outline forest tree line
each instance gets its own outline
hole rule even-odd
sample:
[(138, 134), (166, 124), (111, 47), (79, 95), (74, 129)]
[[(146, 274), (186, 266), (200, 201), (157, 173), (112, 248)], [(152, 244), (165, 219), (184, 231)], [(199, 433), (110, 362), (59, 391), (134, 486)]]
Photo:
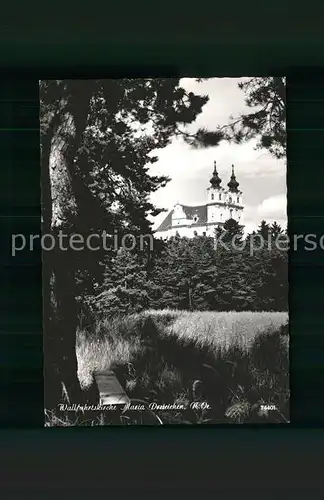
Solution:
[[(148, 309), (161, 309), (168, 308), (184, 310), (205, 310), (222, 311), (226, 310), (275, 311), (288, 310), (288, 261), (287, 250), (273, 243), (278, 235), (286, 233), (277, 223), (269, 224), (262, 220), (258, 230), (244, 237), (242, 227), (233, 220), (229, 220), (216, 231), (215, 238), (206, 236), (182, 237), (176, 235), (165, 241), (157, 240), (152, 251), (148, 248), (128, 250), (121, 247), (105, 257), (101, 265), (101, 269), (95, 281), (90, 275), (91, 286), (86, 287), (87, 279), (79, 279), (79, 302), (83, 311), (92, 310), (95, 314), (104, 315), (132, 313)], [(264, 246), (251, 253), (248, 241), (252, 235), (261, 235)], [(214, 243), (221, 236), (222, 245)], [(228, 244), (235, 238), (235, 245)], [(269, 237), (272, 244), (267, 244)]]

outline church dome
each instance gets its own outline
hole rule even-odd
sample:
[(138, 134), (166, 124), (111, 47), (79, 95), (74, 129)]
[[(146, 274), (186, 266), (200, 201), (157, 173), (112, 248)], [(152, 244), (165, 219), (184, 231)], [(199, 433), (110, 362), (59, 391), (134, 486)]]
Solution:
[(238, 191), (239, 184), (236, 179), (236, 177), (234, 171), (234, 165), (232, 165), (232, 174), (229, 183), (227, 184), (229, 188), (229, 191), (234, 193), (238, 193), (239, 189)]
[(221, 180), (218, 174), (216, 167), (216, 161), (214, 161), (214, 169), (213, 174), (210, 180), (210, 184), (211, 184), (213, 188), (218, 189), (220, 188)]

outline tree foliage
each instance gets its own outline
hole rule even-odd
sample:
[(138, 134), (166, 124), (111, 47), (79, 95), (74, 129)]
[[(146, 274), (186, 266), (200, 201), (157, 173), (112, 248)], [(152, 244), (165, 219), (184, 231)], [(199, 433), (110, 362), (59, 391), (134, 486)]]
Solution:
[[(163, 243), (163, 248), (154, 254), (153, 265), (149, 267), (146, 259), (137, 254), (120, 250), (107, 271), (101, 293), (96, 300), (97, 306), (104, 314), (134, 312), (149, 308), (157, 309), (210, 310), (222, 311), (227, 310), (281, 311), (288, 309), (288, 266), (287, 251), (276, 245), (276, 236), (284, 232), (277, 223), (270, 225), (263, 220), (256, 232), (244, 237), (242, 229), (235, 220), (229, 219), (216, 233), (216, 239), (202, 235), (190, 238), (175, 236)], [(249, 242), (252, 237), (262, 238), (263, 246), (257, 241), (253, 253)], [(216, 243), (221, 236), (222, 244)]]
[(245, 99), (245, 103), (249, 111), (242, 113), (238, 116), (231, 116), (229, 122), (212, 130), (208, 130), (203, 128), (199, 129), (195, 135), (187, 134), (185, 138), (190, 145), (196, 148), (203, 148), (218, 145), (220, 141), (225, 140), (239, 144), (245, 141), (253, 139), (257, 141), (256, 149), (266, 149), (275, 157), (279, 159), (286, 157), (286, 93), (285, 78), (281, 77), (253, 77), (237, 84), (244, 94)]

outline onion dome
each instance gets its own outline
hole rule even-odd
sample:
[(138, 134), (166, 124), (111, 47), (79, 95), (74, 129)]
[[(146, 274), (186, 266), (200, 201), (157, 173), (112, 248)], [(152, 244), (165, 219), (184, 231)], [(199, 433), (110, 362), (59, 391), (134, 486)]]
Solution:
[(240, 190), (238, 190), (239, 184), (236, 179), (236, 177), (234, 171), (234, 165), (232, 165), (232, 174), (229, 183), (227, 184), (229, 188), (229, 191), (232, 192), (236, 193)]
[(216, 161), (214, 161), (214, 169), (213, 174), (210, 180), (210, 183), (213, 188), (218, 189), (220, 188), (221, 180), (218, 174), (216, 167)]

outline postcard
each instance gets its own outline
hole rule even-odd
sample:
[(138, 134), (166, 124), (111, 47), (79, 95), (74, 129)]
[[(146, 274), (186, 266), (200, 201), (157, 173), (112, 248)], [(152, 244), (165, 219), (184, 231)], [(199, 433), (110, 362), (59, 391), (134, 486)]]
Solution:
[(44, 400), (45, 426), (247, 424), (289, 423), (289, 355), (287, 203), (286, 186), (286, 86), (284, 77), (243, 77), (237, 78), (162, 78), (87, 80), (40, 80), (40, 105), (42, 185), (42, 226), (44, 341)]

